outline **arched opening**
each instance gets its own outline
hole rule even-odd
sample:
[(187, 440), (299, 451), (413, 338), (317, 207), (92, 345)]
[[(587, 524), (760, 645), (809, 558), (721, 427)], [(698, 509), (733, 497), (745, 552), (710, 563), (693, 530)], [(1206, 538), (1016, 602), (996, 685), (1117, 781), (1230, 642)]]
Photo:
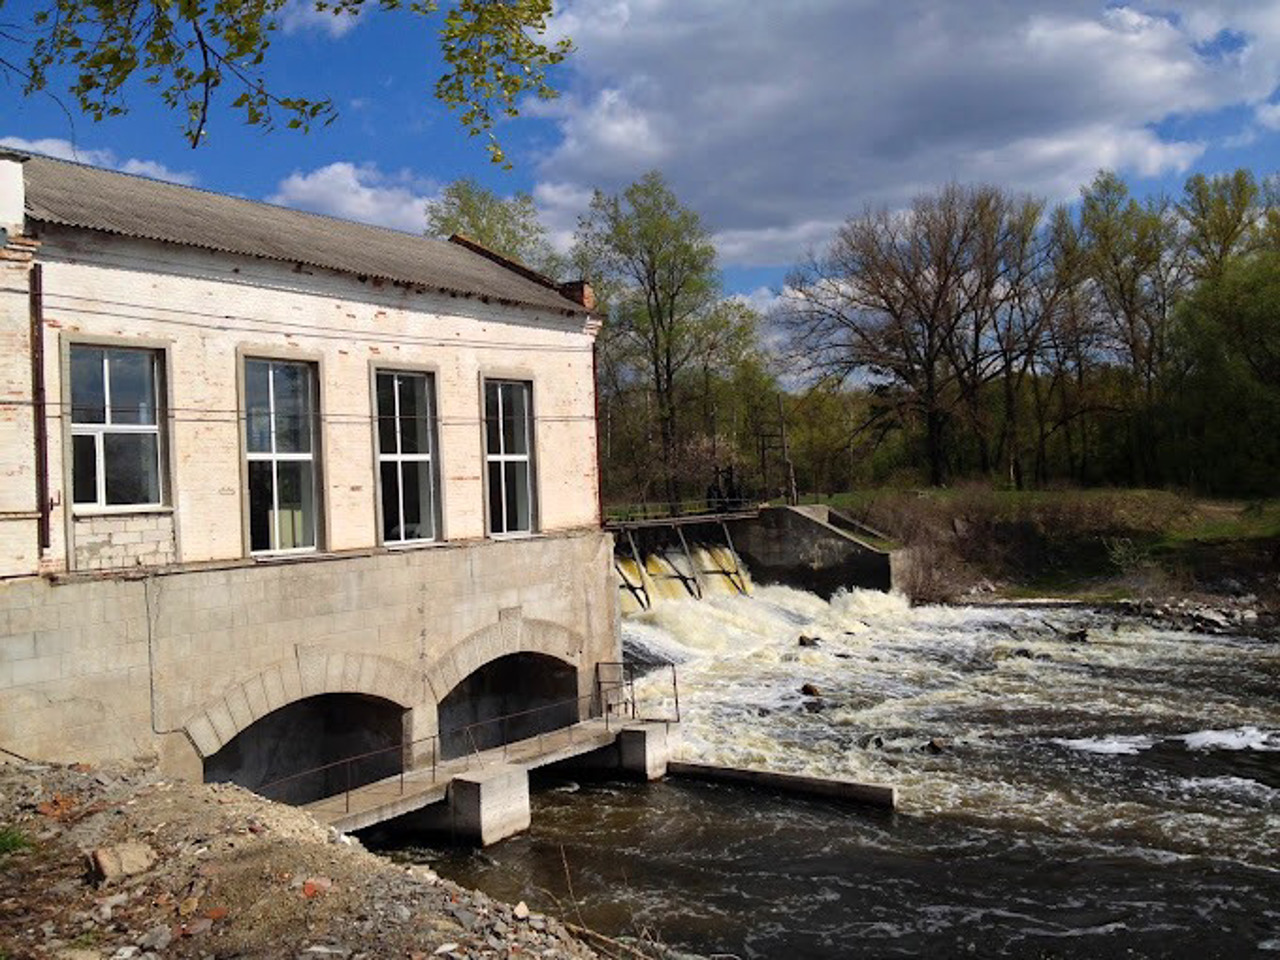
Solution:
[(475, 750), (484, 750), (571, 725), (578, 720), (577, 669), (553, 657), (532, 653), (519, 653), (501, 657), (476, 670), (461, 682), (438, 704), (438, 716), (442, 759), (451, 759)]
[(281, 802), (304, 803), (400, 773), (404, 759), (399, 745), (403, 743), (407, 711), (391, 701), (358, 694), (323, 694), (294, 702), (264, 716), (246, 728), (204, 762), (204, 782), (233, 782)]

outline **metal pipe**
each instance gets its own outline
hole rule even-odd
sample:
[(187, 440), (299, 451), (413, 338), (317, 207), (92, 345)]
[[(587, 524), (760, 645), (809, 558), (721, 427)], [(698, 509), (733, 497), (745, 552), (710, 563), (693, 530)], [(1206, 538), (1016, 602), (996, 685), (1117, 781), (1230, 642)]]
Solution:
[(40, 551), (47, 551), (51, 546), (46, 406), (45, 361), (43, 326), (43, 287), (42, 264), (32, 265), (29, 282), (30, 338), (35, 465), (36, 469), (35, 486), (38, 514), (38, 543)]
[(677, 674), (675, 664), (670, 664), (672, 676), (674, 703), (676, 715), (676, 722), (679, 723), (681, 719)]

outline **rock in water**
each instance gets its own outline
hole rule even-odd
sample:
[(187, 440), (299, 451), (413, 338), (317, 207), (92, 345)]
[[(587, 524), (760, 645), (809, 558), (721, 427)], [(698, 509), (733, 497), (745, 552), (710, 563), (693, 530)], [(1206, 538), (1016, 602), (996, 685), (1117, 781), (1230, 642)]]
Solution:
[(821, 697), (822, 693), (818, 687), (811, 683), (807, 683), (802, 686), (800, 691), (802, 695), (813, 697)]
[(821, 646), (821, 638), (804, 635), (800, 635), (798, 642), (798, 646), (806, 648), (815, 648)]

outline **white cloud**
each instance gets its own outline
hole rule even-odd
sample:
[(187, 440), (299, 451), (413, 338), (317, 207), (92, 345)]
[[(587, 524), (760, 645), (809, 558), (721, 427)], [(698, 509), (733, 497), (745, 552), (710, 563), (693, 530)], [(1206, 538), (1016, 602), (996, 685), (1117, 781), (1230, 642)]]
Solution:
[(1259, 124), (1270, 130), (1280, 130), (1280, 103), (1269, 103), (1260, 105), (1256, 108), (1255, 116)]
[(290, 34), (307, 31), (317, 31), (326, 33), (332, 38), (341, 38), (358, 24), (359, 17), (357, 13), (346, 12), (335, 14), (332, 9), (316, 10), (315, 0), (288, 0), (280, 12), (280, 24), (285, 34)]
[(914, 194), (950, 180), (992, 182), (1057, 200), (1070, 198), (1102, 166), (1145, 178), (1181, 174), (1197, 162), (1208, 146), (1195, 133), (1194, 120), (1231, 107), (1255, 110), (1258, 124), (1280, 129), (1280, 107), (1266, 106), (1280, 83), (1280, 0), (965, 0), (896, 0), (808, 0), (803, 4), (745, 4), (736, 0), (564, 0), (552, 28), (574, 38), (573, 80), (561, 101), (531, 111), (557, 122), (563, 138), (540, 162), (537, 199), (561, 236), (569, 232), (593, 185), (615, 192), (650, 168), (661, 168), (683, 202), (699, 211), (715, 234), (725, 266), (793, 263), (843, 219), (869, 205), (901, 206)]
[(425, 203), (439, 192), (435, 184), (421, 181), (407, 171), (391, 174), (382, 172), (375, 164), (340, 161), (306, 172), (295, 172), (280, 182), (275, 193), (267, 198), (269, 202), (346, 219), (384, 226), (412, 233), (422, 233), (425, 228)]
[(120, 171), (183, 185), (195, 184), (198, 178), (194, 173), (185, 171), (174, 171), (158, 161), (134, 158), (120, 160), (112, 150), (104, 148), (79, 148), (68, 140), (57, 138), (30, 140), (18, 137), (2, 137), (0, 141), (0, 146), (46, 155), (52, 157)]

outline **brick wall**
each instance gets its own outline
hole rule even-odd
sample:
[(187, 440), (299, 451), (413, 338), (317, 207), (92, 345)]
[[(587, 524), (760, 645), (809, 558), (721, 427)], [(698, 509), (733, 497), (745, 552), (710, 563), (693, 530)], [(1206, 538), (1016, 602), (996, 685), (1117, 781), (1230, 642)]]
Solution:
[(73, 520), (74, 530), (75, 570), (113, 570), (174, 564), (177, 558), (174, 524), (172, 514), (166, 512), (120, 515), (103, 514), (77, 517)]
[[(596, 444), (592, 350), (595, 330), (581, 319), (359, 280), (342, 274), (82, 231), (44, 227), (39, 254), (44, 273), (45, 375), (51, 406), (49, 457), (53, 541), (45, 566), (63, 569), (102, 545), (92, 524), (66, 523), (69, 477), (63, 461), (67, 422), (61, 357), (68, 343), (85, 338), (158, 346), (164, 351), (171, 418), (165, 427), (171, 499), (180, 530), (178, 563), (224, 560), (245, 556), (238, 381), (243, 355), (298, 356), (319, 367), (325, 549), (336, 551), (371, 548), (378, 543), (371, 367), (432, 370), (436, 379), (444, 536), (453, 541), (485, 537), (484, 461), (480, 380), (483, 376), (520, 377), (534, 382), (535, 444), (539, 526), (545, 532), (598, 526)], [(29, 396), (29, 353), (18, 339), (0, 357), (0, 384), (11, 378), (23, 399)], [(17, 456), (24, 487), (30, 487), (31, 444), (5, 442), (4, 449)], [(66, 536), (93, 535), (93, 544), (66, 546)], [(5, 323), (15, 338), (23, 332), (16, 315)]]

